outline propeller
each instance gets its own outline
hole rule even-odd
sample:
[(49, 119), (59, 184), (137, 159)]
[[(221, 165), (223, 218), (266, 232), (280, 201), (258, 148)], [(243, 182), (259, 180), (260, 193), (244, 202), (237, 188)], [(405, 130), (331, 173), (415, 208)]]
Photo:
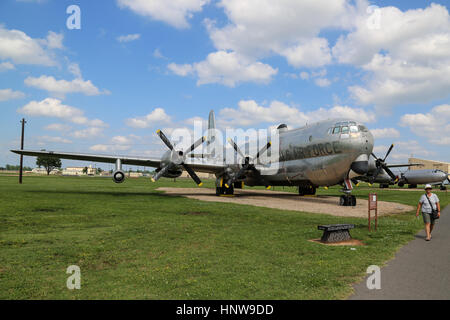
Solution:
[(373, 183), (374, 181), (381, 172), (383, 169), (395, 182), (398, 181), (398, 177), (392, 172), (386, 164), (385, 161), (391, 152), (394, 146), (392, 143), (383, 159), (382, 158), (378, 158), (373, 152), (371, 154), (375, 159), (376, 170), (374, 174), (370, 178), (370, 182)]
[(260, 178), (260, 172), (256, 168), (254, 164), (255, 162), (258, 163), (259, 159), (271, 146), (271, 142), (269, 142), (265, 145), (259, 150), (254, 158), (253, 158), (248, 155), (244, 155), (244, 154), (233, 140), (230, 138), (228, 141), (236, 152), (238, 154), (243, 158), (243, 162), (240, 169), (234, 175), (230, 176), (225, 184), (226, 188), (236, 181), (242, 178), (245, 174), (245, 172), (250, 170), (254, 172)]
[(163, 132), (160, 130), (155, 131), (157, 134), (168, 148), (171, 150), (171, 156), (169, 162), (165, 165), (152, 177), (152, 181), (155, 182), (165, 174), (174, 166), (182, 166), (187, 172), (199, 187), (203, 184), (200, 179), (195, 172), (189, 165), (185, 163), (186, 156), (193, 151), (204, 142), (207, 138), (202, 137), (193, 143), (190, 147), (183, 151), (179, 150), (175, 150), (173, 145)]

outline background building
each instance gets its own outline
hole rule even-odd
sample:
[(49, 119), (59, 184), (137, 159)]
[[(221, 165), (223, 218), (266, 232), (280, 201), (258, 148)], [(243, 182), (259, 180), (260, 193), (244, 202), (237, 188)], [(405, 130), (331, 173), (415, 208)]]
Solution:
[(414, 170), (433, 169), (437, 169), (450, 173), (450, 164), (449, 162), (445, 162), (430, 160), (421, 159), (417, 158), (409, 158), (408, 161), (410, 163), (420, 163), (424, 165), (422, 166), (416, 166), (410, 167), (410, 170)]
[(97, 170), (90, 165), (89, 167), (70, 167), (65, 168), (62, 172), (63, 175), (73, 176), (84, 175), (95, 175)]

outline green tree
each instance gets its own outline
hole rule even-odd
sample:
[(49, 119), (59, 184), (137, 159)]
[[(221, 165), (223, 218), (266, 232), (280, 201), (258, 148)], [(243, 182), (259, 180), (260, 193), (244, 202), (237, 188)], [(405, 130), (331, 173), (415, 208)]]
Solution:
[(85, 175), (86, 173), (87, 175), (88, 167), (84, 167), (82, 171)]
[(47, 172), (47, 175), (49, 175), (52, 170), (56, 168), (61, 168), (62, 164), (60, 159), (55, 157), (47, 156), (38, 156), (36, 160), (36, 165), (40, 168), (41, 166), (45, 168)]

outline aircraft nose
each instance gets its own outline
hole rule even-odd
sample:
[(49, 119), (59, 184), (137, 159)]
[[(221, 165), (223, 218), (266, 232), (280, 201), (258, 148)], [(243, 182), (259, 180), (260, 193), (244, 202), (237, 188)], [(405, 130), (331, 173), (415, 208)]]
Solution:
[(443, 172), (438, 172), (438, 175), (440, 179), (444, 180), (448, 178), (448, 177), (447, 173)]

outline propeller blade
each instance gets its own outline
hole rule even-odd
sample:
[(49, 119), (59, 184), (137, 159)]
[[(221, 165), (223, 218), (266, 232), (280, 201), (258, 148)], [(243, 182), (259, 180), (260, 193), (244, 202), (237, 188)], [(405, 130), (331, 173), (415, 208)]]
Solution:
[(371, 155), (376, 159), (378, 159), (378, 158), (372, 151)]
[(234, 141), (230, 138), (229, 140), (228, 138), (228, 141), (232, 146), (237, 153), (243, 158), (245, 158), (245, 156), (241, 151), (240, 149)]
[(395, 181), (398, 179), (396, 175), (394, 175), (392, 171), (386, 166), (384, 164), (383, 168), (390, 177)]
[(169, 140), (164, 134), (161, 130), (158, 129), (156, 132), (157, 134), (165, 144), (170, 150), (173, 150), (173, 146)]
[(184, 151), (185, 156), (186, 155), (194, 150), (203, 143), (206, 139), (206, 137), (202, 136), (204, 137), (202, 137), (192, 144), (191, 147), (190, 147)]
[(155, 182), (160, 178), (168, 171), (169, 167), (170, 166), (166, 166), (160, 169), (162, 170), (159, 171), (151, 178), (152, 182)]
[(385, 156), (383, 160), (383, 162), (384, 162), (392, 150), (394, 146), (394, 144), (391, 144), (390, 149), (389, 147), (388, 151)]
[(262, 147), (260, 151), (257, 151), (259, 152), (255, 155), (257, 156), (254, 158), (258, 160), (261, 155), (268, 150), (271, 146), (271, 142), (269, 142), (264, 146)]
[(202, 183), (200, 179), (194, 171), (190, 166), (184, 163), (181, 164), (198, 186), (202, 186), (203, 183)]

